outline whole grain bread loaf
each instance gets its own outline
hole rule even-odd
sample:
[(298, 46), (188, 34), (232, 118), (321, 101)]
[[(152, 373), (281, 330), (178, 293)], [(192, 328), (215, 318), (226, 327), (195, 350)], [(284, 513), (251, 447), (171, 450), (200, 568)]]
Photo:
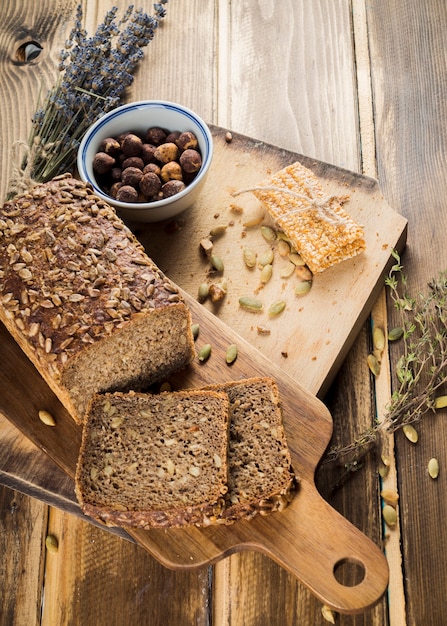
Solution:
[(94, 393), (107, 390), (141, 389), (168, 376), (191, 362), (195, 355), (190, 313), (178, 289), (147, 256), (143, 248), (111, 207), (95, 196), (89, 187), (67, 175), (34, 187), (26, 194), (4, 204), (0, 211), (0, 319), (77, 422), (81, 422), (89, 400)]
[(279, 392), (275, 381), (268, 377), (257, 377), (233, 382), (208, 386), (204, 389), (227, 393), (229, 399), (230, 419), (229, 442), (229, 474), (228, 491), (225, 498), (225, 506), (220, 516), (220, 523), (231, 523), (239, 519), (250, 519), (258, 514), (265, 515), (285, 508), (292, 499), (297, 483), (292, 467), (291, 458), (285, 434)]
[(77, 466), (75, 485), (77, 497), (83, 511), (88, 515), (110, 526), (127, 526), (144, 528), (183, 526), (187, 524), (204, 525), (216, 520), (222, 509), (227, 488), (228, 398), (225, 393), (193, 390), (185, 392), (166, 392), (154, 395), (134, 392), (97, 395), (91, 400), (83, 429), (82, 444)]

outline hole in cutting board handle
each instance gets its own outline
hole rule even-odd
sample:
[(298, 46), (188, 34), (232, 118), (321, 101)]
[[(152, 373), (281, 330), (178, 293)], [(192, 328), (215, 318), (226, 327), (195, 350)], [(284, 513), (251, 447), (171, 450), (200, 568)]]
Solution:
[(341, 584), (348, 587), (353, 587), (360, 584), (365, 579), (365, 567), (361, 562), (351, 558), (345, 558), (340, 560), (334, 565), (333, 574), (337, 581)]

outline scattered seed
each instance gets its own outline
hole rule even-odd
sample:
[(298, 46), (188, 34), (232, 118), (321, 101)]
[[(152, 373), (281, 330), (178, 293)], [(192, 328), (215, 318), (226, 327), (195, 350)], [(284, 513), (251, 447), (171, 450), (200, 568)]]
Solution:
[(238, 355), (238, 348), (236, 344), (232, 344), (227, 348), (225, 360), (228, 365), (233, 364), (236, 359)]
[(403, 431), (405, 435), (410, 442), (415, 443), (418, 441), (418, 434), (416, 430), (413, 425), (409, 424), (405, 424), (403, 427)]
[(321, 609), (321, 613), (324, 619), (328, 622), (332, 624), (335, 624), (335, 613), (329, 606), (325, 605), (323, 605)]
[(437, 459), (432, 457), (429, 461), (428, 466), (428, 472), (431, 478), (435, 479), (438, 477), (439, 473), (439, 463)]
[(296, 266), (303, 266), (306, 264), (305, 263), (301, 256), (297, 253), (290, 253), (288, 256), (289, 260)]
[(367, 363), (370, 370), (372, 372), (374, 376), (378, 376), (380, 373), (380, 364), (374, 354), (370, 353), (367, 357)]
[(47, 535), (45, 541), (45, 545), (48, 552), (53, 553), (57, 553), (58, 551), (58, 542), (57, 538), (53, 535)]
[(276, 231), (272, 228), (268, 226), (261, 226), (261, 234), (266, 241), (270, 242), (270, 243), (275, 241), (277, 237)]
[(205, 302), (209, 295), (209, 286), (207, 283), (203, 283), (199, 286), (198, 291), (198, 298), (199, 302)]
[(389, 504), (385, 504), (382, 510), (382, 514), (383, 518), (387, 525), (391, 528), (395, 527), (397, 522), (397, 512), (395, 508)]
[(210, 356), (212, 349), (211, 344), (205, 344), (200, 350), (198, 354), (198, 358), (200, 362), (203, 362), (207, 360)]
[(280, 272), (280, 276), (283, 278), (287, 278), (291, 276), (294, 273), (295, 269), (295, 265), (290, 262), (282, 268)]
[(45, 410), (39, 410), (38, 414), (39, 418), (45, 425), (50, 426), (55, 426), (56, 422), (52, 414)]
[(402, 337), (404, 333), (403, 329), (400, 327), (395, 327), (388, 332), (388, 340), (391, 341), (396, 341)]
[(393, 490), (389, 489), (383, 489), (381, 492), (381, 496), (385, 502), (385, 503), (389, 504), (394, 505), (398, 502), (399, 496), (397, 492)]
[(385, 337), (383, 329), (375, 326), (373, 329), (373, 344), (374, 350), (383, 351), (385, 346)]
[(255, 298), (247, 296), (248, 297), (243, 297), (239, 298), (239, 305), (243, 308), (250, 311), (255, 312), (259, 312), (263, 310), (263, 303)]
[(224, 270), (224, 265), (223, 261), (219, 256), (215, 255), (211, 255), (210, 260), (211, 265), (215, 270), (219, 272), (223, 272)]
[(439, 409), (447, 407), (447, 395), (442, 395), (444, 396), (439, 396), (435, 398), (434, 403), (435, 409)]
[(303, 265), (298, 265), (300, 266), (296, 266), (295, 271), (296, 276), (302, 281), (312, 281), (313, 277), (313, 275), (311, 271), (307, 266)]
[(286, 306), (286, 302), (284, 301), (277, 301), (270, 306), (268, 310), (268, 314), (270, 317), (274, 317), (278, 315), (283, 312)]
[(260, 275), (260, 280), (262, 284), (265, 284), (269, 282), (272, 276), (273, 271), (273, 267), (271, 264), (267, 264), (262, 267), (262, 269)]
[(219, 237), (226, 233), (227, 227), (227, 225), (220, 225), (213, 227), (210, 231), (210, 236), (213, 237)]
[(191, 330), (193, 337), (194, 341), (196, 340), (199, 334), (200, 328), (199, 324), (192, 324), (191, 326)]
[(295, 288), (295, 295), (298, 296), (302, 296), (308, 293), (310, 290), (312, 286), (312, 281), (301, 281)]
[(277, 249), (280, 256), (288, 256), (290, 253), (290, 246), (288, 242), (282, 239), (279, 239), (277, 245)]
[(261, 270), (265, 265), (271, 264), (273, 263), (274, 255), (273, 250), (269, 249), (261, 254), (258, 258), (258, 266)]
[(244, 223), (243, 222), (243, 227), (248, 228), (255, 227), (253, 226), (258, 226), (263, 221), (264, 217), (265, 216), (261, 216), (250, 219)]
[(255, 267), (256, 263), (257, 256), (256, 252), (251, 249), (247, 248), (243, 248), (243, 257), (245, 264), (248, 268), (252, 268)]

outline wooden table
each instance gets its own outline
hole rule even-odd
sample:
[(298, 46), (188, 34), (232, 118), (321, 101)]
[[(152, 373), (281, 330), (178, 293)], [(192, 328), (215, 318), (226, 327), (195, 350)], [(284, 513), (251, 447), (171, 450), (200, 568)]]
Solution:
[[(256, 1), (169, 0), (167, 19), (149, 47), (128, 99), (156, 98), (181, 102), (195, 110), (210, 123), (278, 147), (376, 178), (388, 203), (409, 220), (408, 243), (403, 260), (411, 292), (424, 291), (427, 282), (447, 266), (446, 244), (445, 133), (447, 118), (445, 67), (445, 2), (336, 0)], [(105, 531), (83, 519), (73, 499), (72, 481), (6, 419), (0, 415), (0, 468), (1, 624), (111, 624), (271, 626), (324, 624), (320, 602), (302, 584), (264, 555), (245, 551), (198, 570), (176, 571), (166, 569), (124, 533)], [(400, 432), (387, 442), (392, 465), (385, 486), (399, 490), (399, 525), (393, 532), (382, 528), (376, 458), (368, 457), (363, 468), (342, 482), (339, 468), (324, 463), (316, 476), (319, 490), (332, 506), (385, 551), (391, 571), (388, 593), (375, 607), (358, 616), (337, 614), (336, 624), (436, 626), (445, 623), (447, 572), (445, 561), (447, 495), (444, 440), (447, 434), (444, 410), (420, 423), (418, 445), (412, 445)], [(7, 1), (2, 4), (0, 36), (1, 90), (1, 198), (5, 193), (11, 170), (10, 150), (14, 139), (25, 139), (41, 83), (53, 84), (57, 55), (70, 28), (76, 3)], [(371, 347), (371, 320), (384, 325), (393, 318), (383, 290), (323, 399), (334, 419), (334, 443), (348, 443), (383, 413), (390, 394), (392, 377), (384, 366), (378, 379), (373, 379), (365, 362)], [(112, 3), (101, 0), (84, 2), (86, 26), (91, 33)], [(43, 53), (32, 63), (20, 63), (16, 51), (29, 40), (43, 45)], [(178, 283), (189, 293), (196, 295), (197, 280), (186, 268)], [(426, 462), (434, 455), (442, 465), (438, 481), (427, 479)], [(60, 545), (57, 555), (46, 552), (43, 543), (48, 532), (58, 537)], [(394, 351), (390, 356), (391, 367), (397, 358)]]

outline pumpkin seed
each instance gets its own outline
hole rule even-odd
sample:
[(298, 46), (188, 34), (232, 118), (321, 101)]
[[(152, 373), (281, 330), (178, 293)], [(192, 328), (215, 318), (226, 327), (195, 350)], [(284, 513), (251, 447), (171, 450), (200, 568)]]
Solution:
[(402, 337), (404, 333), (403, 329), (400, 327), (395, 327), (388, 332), (388, 340), (391, 341), (396, 341)]
[(321, 613), (324, 619), (328, 622), (332, 624), (335, 624), (335, 613), (329, 606), (325, 605), (323, 605), (321, 609)]
[(205, 344), (200, 350), (198, 354), (198, 358), (200, 362), (203, 362), (207, 360), (210, 356), (212, 349), (211, 344)]
[(198, 291), (198, 298), (199, 302), (203, 302), (208, 298), (209, 294), (209, 286), (207, 283), (203, 283), (199, 286)]
[(295, 288), (295, 295), (297, 296), (301, 296), (307, 294), (310, 290), (312, 286), (312, 281), (301, 281)]
[(279, 239), (277, 245), (277, 249), (280, 256), (286, 256), (290, 254), (290, 246), (288, 242), (282, 239)]
[(385, 346), (385, 337), (383, 329), (379, 327), (374, 327), (373, 330), (373, 344), (374, 350), (383, 351), (383, 350)]
[(290, 262), (282, 268), (280, 272), (280, 276), (283, 278), (287, 278), (291, 276), (294, 272), (295, 271), (295, 267), (293, 263)]
[(442, 395), (444, 396), (439, 396), (435, 398), (434, 403), (435, 409), (439, 409), (447, 407), (447, 395)]
[(380, 373), (380, 364), (377, 359), (377, 358), (374, 354), (370, 353), (367, 357), (367, 363), (370, 370), (372, 372), (374, 376), (378, 376)]
[(247, 248), (244, 248), (243, 253), (243, 257), (245, 264), (248, 268), (254, 268), (256, 264), (257, 256), (256, 252), (251, 249)]
[(239, 305), (243, 308), (250, 311), (255, 312), (259, 312), (263, 310), (263, 303), (255, 298), (251, 297), (240, 297), (239, 300)]
[(199, 334), (200, 328), (199, 324), (192, 324), (191, 326), (191, 330), (193, 337), (194, 340), (196, 340)]
[(270, 306), (268, 310), (268, 314), (270, 317), (274, 317), (278, 315), (283, 312), (286, 306), (286, 302), (284, 301), (277, 301)]
[(395, 508), (389, 504), (385, 504), (382, 510), (382, 514), (383, 518), (387, 525), (391, 528), (395, 527), (397, 522), (397, 512)]
[(273, 262), (274, 255), (273, 250), (269, 249), (261, 254), (258, 258), (258, 266), (261, 270), (265, 265), (272, 264)]
[(223, 261), (219, 256), (215, 255), (211, 255), (210, 260), (211, 265), (215, 270), (219, 272), (223, 272), (224, 270), (224, 265)]
[(210, 230), (210, 236), (213, 237), (218, 237), (223, 235), (224, 234), (225, 234), (227, 227), (227, 225), (218, 225)]
[(295, 269), (295, 273), (299, 280), (304, 281), (311, 281), (313, 277), (311, 270), (304, 265), (297, 265)]
[(261, 234), (266, 241), (271, 242), (275, 241), (277, 237), (276, 232), (274, 229), (268, 226), (261, 226)]
[(432, 457), (429, 461), (428, 466), (428, 472), (431, 478), (435, 479), (438, 477), (439, 473), (439, 463), (437, 459)]
[(259, 225), (263, 221), (264, 217), (265, 216), (260, 216), (251, 219), (243, 223), (243, 227), (248, 228)]
[(39, 418), (45, 425), (50, 426), (55, 426), (56, 422), (52, 414), (45, 410), (39, 410), (38, 414)]
[(269, 282), (272, 276), (273, 271), (273, 267), (271, 264), (267, 264), (262, 268), (260, 276), (260, 280), (262, 284), (265, 284)]
[(397, 492), (393, 490), (389, 489), (383, 489), (381, 492), (381, 496), (386, 503), (389, 504), (394, 505), (398, 502), (399, 496)]
[(405, 424), (403, 427), (403, 431), (405, 435), (410, 442), (415, 443), (418, 441), (418, 434), (416, 430), (413, 425), (409, 424)]
[(232, 344), (227, 348), (225, 360), (228, 365), (233, 364), (236, 359), (238, 355), (238, 348), (236, 344)]
[(296, 266), (303, 266), (306, 264), (305, 263), (301, 256), (297, 253), (290, 253), (288, 256), (289, 260)]
[(47, 535), (45, 541), (45, 545), (47, 550), (51, 553), (57, 553), (58, 551), (58, 542), (57, 538), (53, 535)]

